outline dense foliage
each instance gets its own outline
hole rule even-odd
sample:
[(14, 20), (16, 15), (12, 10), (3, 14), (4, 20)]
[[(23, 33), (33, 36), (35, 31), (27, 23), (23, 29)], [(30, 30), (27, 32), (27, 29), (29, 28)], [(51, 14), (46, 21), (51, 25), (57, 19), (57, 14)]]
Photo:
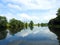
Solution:
[(2, 29), (2, 30), (0, 30), (1, 32), (3, 30), (3, 28), (7, 28), (7, 21), (6, 17), (2, 16), (0, 16), (0, 29)]
[(24, 23), (22, 21), (18, 20), (17, 20), (13, 18), (14, 19), (11, 19), (9, 23), (10, 27), (10, 28), (15, 29), (19, 30), (18, 29), (20, 30), (24, 28)]
[(60, 8), (59, 8), (56, 15), (57, 15), (57, 17), (53, 19), (50, 20), (48, 24), (48, 25), (56, 28), (60, 28)]
[(43, 26), (47, 26), (47, 23), (41, 23), (42, 28)]
[[(41, 24), (37, 23), (39, 24), (34, 24), (33, 21), (30, 21), (30, 23), (25, 22), (27, 23), (21, 21), (14, 18), (10, 19), (10, 21), (8, 23), (6, 17), (2, 16), (0, 16), (0, 32), (5, 30), (8, 29), (9, 29), (10, 34), (13, 35), (18, 32), (22, 30), (23, 29), (27, 29), (29, 26), (31, 30), (32, 30), (34, 26), (38, 26), (38, 28)], [(44, 24), (42, 24), (42, 25), (43, 25)]]

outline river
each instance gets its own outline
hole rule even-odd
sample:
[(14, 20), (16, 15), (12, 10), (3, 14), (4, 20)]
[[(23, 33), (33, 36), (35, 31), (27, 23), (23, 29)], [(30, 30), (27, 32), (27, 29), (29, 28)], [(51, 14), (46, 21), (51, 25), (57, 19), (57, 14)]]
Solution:
[[(40, 27), (34, 26), (33, 30), (32, 28), (31, 30), (29, 27), (26, 29), (24, 29), (14, 34), (11, 34), (9, 30), (7, 28), (7, 34), (5, 34), (5, 32), (2, 37), (4, 36), (4, 34), (6, 35), (5, 38), (0, 40), (0, 45), (59, 45), (59, 40), (56, 38), (58, 38), (56, 34), (49, 30), (50, 29), (46, 26), (47, 27)], [(1, 32), (0, 34), (1, 36)]]

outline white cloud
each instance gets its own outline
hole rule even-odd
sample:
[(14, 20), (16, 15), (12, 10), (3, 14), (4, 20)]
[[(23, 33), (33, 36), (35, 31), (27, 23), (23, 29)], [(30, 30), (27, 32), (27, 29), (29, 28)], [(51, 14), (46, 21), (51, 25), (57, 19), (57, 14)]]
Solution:
[(19, 16), (25, 18), (32, 20), (34, 19), (38, 20), (39, 18), (36, 16), (30, 16), (27, 14), (23, 13)]
[(56, 17), (56, 15), (47, 15), (45, 16), (44, 16), (43, 20), (48, 20), (52, 19)]
[(6, 17), (8, 21), (13, 18), (17, 18), (11, 13), (6, 13), (8, 14), (0, 14), (0, 16), (5, 16)]
[(20, 16), (20, 20), (22, 20), (26, 22), (32, 21), (31, 20), (35, 22), (35, 23), (41, 19), (37, 16), (32, 16), (34, 15), (30, 16), (28, 14), (24, 13), (20, 14), (16, 14), (18, 15), (19, 18)]
[(58, 15), (56, 15), (56, 10), (52, 10), (54, 9), (51, 10), (45, 14), (44, 18), (45, 20), (49, 20), (54, 18)]
[(29, 16), (28, 14), (24, 13), (21, 14), (18, 14), (21, 20), (26, 21), (28, 22), (32, 20), (33, 21), (35, 22), (33, 23), (40, 23), (46, 21), (47, 22), (51, 19), (55, 18), (57, 16), (55, 15), (51, 15), (53, 14), (49, 15), (49, 13), (44, 15), (39, 16), (35, 15)]
[(35, 23), (40, 23), (46, 21), (47, 22), (51, 19), (56, 17), (56, 15), (49, 15), (47, 14), (39, 16), (35, 15), (31, 15), (31, 16), (25, 13), (21, 13), (20, 15), (20, 13), (16, 15), (16, 16), (11, 13), (6, 13), (8, 14), (1, 14), (1, 16), (6, 16), (8, 21), (13, 18), (18, 19), (16, 20), (20, 20), (24, 22), (30, 22), (31, 20)]
[(26, 18), (30, 19), (31, 17), (28, 15), (23, 13), (24, 14), (19, 15), (21, 16), (19, 17)]
[(18, 5), (13, 4), (9, 3), (8, 6), (10, 8), (22, 10), (20, 9), (22, 8)]
[(31, 20), (34, 21), (35, 24), (39, 19), (39, 17), (35, 16), (29, 16), (28, 14), (24, 13), (20, 14), (20, 13), (16, 15), (16, 16), (11, 13), (6, 13), (8, 14), (1, 14), (0, 16), (6, 16), (8, 21), (13, 18), (18, 19), (16, 20), (20, 20), (24, 22), (30, 22)]
[(5, 0), (5, 2), (10, 2), (15, 3), (20, 5), (21, 4), (22, 4), (22, 8), (25, 9), (49, 9), (56, 8), (56, 7), (58, 4), (57, 0)]
[(54, 18), (56, 18), (57, 14), (56, 16), (56, 10), (55, 9), (53, 10), (54, 9), (47, 11), (49, 12), (44, 13), (40, 16), (39, 16), (41, 20), (41, 22), (47, 22), (48, 24), (49, 20), (50, 20)]

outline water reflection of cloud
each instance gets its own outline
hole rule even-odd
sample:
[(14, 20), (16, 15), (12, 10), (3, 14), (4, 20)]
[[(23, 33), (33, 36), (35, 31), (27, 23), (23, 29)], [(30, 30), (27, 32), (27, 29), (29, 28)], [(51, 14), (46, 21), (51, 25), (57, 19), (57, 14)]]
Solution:
[[(26, 30), (22, 30), (22, 31), (17, 33), (16, 36), (21, 37), (27, 37), (25, 38), (31, 37), (35, 38), (39, 37), (39, 38), (43, 37), (48, 38), (52, 40), (58, 40), (56, 38), (58, 37), (53, 33), (49, 31), (47, 27), (42, 27), (44, 28), (38, 27), (37, 27), (32, 30), (28, 29)], [(47, 30), (46, 31), (46, 29), (47, 29)]]
[(20, 36), (24, 37), (30, 34), (31, 32), (32, 34), (32, 31), (28, 29), (26, 30), (22, 30), (22, 31), (17, 33), (16, 36)]
[[(19, 44), (17, 45), (21, 44), (19, 45), (23, 44), (22, 45), (24, 44), (25, 45), (30, 45), (28, 44), (35, 45), (42, 45), (40, 44), (44, 45), (47, 44), (45, 45), (49, 44), (54, 45), (58, 45), (58, 40), (56, 39), (57, 37), (54, 33), (50, 32), (48, 28), (46, 27), (34, 27), (34, 29), (32, 30), (28, 29), (30, 28), (23, 30), (22, 31), (17, 33), (13, 36), (10, 35), (10, 38), (7, 39), (9, 44), (16, 45)], [(9, 35), (9, 34), (8, 33), (8, 35)], [(17, 43), (17, 44), (16, 44), (16, 43)]]

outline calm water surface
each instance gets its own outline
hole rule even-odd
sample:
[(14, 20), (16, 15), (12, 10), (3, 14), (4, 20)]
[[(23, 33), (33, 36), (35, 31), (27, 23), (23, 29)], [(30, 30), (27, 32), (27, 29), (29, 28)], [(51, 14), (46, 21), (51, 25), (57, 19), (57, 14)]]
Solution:
[[(11, 35), (9, 31), (7, 29), (8, 33), (6, 35), (5, 39), (1, 39), (0, 41), (0, 45), (59, 45), (59, 40), (57, 39), (57, 35), (49, 30), (48, 27), (36, 27), (37, 26), (35, 26), (32, 31), (30, 28), (29, 28), (21, 30), (22, 31), (15, 33), (17, 34)], [(1, 33), (0, 32), (0, 34), (1, 34)]]

